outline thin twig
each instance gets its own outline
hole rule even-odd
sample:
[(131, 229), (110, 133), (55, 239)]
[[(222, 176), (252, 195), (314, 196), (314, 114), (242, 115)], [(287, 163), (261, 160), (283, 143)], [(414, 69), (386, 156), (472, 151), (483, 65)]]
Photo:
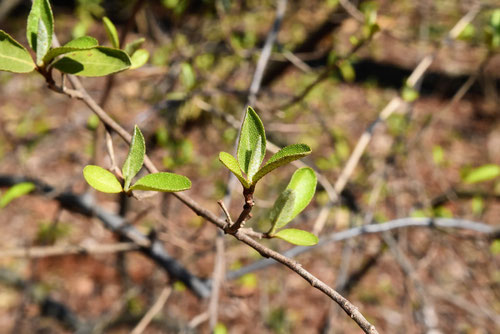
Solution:
[(389, 232), (385, 232), (382, 234), (384, 240), (389, 247), (396, 261), (405, 275), (409, 278), (420, 298), (419, 297), (420, 310), (423, 322), (426, 330), (425, 333), (430, 334), (442, 334), (438, 327), (438, 318), (434, 303), (432, 301), (423, 283), (418, 278), (411, 262), (399, 247), (394, 237)]
[(353, 18), (362, 23), (364, 22), (365, 18), (362, 12), (355, 7), (349, 0), (340, 0), (339, 2), (341, 6), (345, 9), (347, 13), (353, 17)]
[[(374, 326), (369, 323), (356, 307), (334, 290), (307, 271), (298, 263), (260, 244), (249, 236), (240, 229), (231, 235), (255, 249), (266, 257), (270, 257), (287, 266), (307, 281), (314, 287), (333, 299), (358, 325), (365, 333), (378, 333)], [(87, 105), (101, 120), (120, 135), (127, 143), (131, 143), (131, 135), (117, 123), (108, 116), (106, 112), (102, 109), (88, 93), (78, 79), (74, 76), (69, 76), (69, 79), (75, 89), (81, 94), (81, 98)], [(177, 198), (197, 214), (203, 217), (223, 230), (226, 225), (225, 221), (204, 208), (197, 203), (184, 193), (173, 193)], [(147, 155), (144, 160), (144, 165), (150, 172), (154, 173), (159, 172)], [(51, 78), (46, 76), (50, 89), (56, 85), (50, 85)]]
[[(483, 223), (475, 222), (467, 220), (447, 218), (413, 218), (409, 217), (394, 220), (383, 223), (365, 225), (338, 232), (333, 233), (320, 239), (317, 245), (307, 247), (303, 246), (297, 246), (283, 253), (283, 255), (292, 258), (304, 253), (308, 252), (331, 243), (342, 241), (368, 234), (377, 234), (388, 231), (405, 228), (415, 227), (438, 228), (451, 228), (463, 230), (467, 230), (483, 234), (487, 237), (492, 238), (497, 238), (500, 234), (500, 226), (493, 226)], [(251, 264), (238, 270), (227, 273), (226, 280), (232, 280), (254, 271), (263, 269), (271, 265), (276, 264), (276, 261), (269, 259), (264, 259)]]
[(283, 18), (285, 13), (287, 4), (287, 0), (279, 0), (277, 3), (276, 17), (272, 27), (266, 38), (266, 40), (257, 64), (257, 65), (251, 85), (250, 85), (248, 101), (250, 105), (254, 105), (256, 100), (256, 96), (260, 88), (265, 69), (269, 60), (273, 46), (279, 31), (281, 24)]
[(141, 334), (146, 328), (152, 320), (161, 310), (165, 304), (172, 290), (172, 287), (166, 287), (161, 291), (160, 295), (153, 305), (144, 316), (136, 326), (131, 332), (131, 334)]
[(130, 242), (122, 242), (124, 243), (106, 244), (84, 245), (45, 246), (39, 247), (31, 247), (8, 249), (0, 250), (0, 258), (11, 257), (22, 257), (37, 258), (55, 256), (78, 254), (99, 254), (123, 252), (138, 250), (139, 246)]
[(64, 209), (84, 215), (88, 217), (96, 217), (101, 221), (104, 227), (115, 233), (119, 236), (125, 237), (140, 247), (141, 252), (154, 261), (173, 279), (180, 280), (199, 297), (206, 298), (210, 295), (210, 287), (206, 281), (194, 275), (186, 269), (174, 258), (169, 254), (158, 240), (151, 240), (140, 232), (125, 219), (96, 205), (90, 195), (77, 195), (68, 191), (64, 192), (59, 192), (53, 187), (35, 179), (24, 177), (18, 177), (0, 174), (0, 187), (12, 186), (19, 183), (26, 182), (31, 182), (35, 184), (37, 188), (36, 192), (58, 202)]
[(262, 245), (244, 233), (243, 231), (239, 230), (234, 235), (238, 240), (242, 241), (256, 250), (264, 257), (271, 258), (286, 266), (299, 275), (312, 285), (311, 286), (319, 290), (328, 296), (338, 304), (358, 325), (365, 333), (374, 334), (378, 332), (374, 326), (359, 312), (358, 308), (336, 291), (320, 280), (303, 268), (301, 264), (285, 256)]
[[(256, 69), (249, 89), (248, 100), (248, 104), (255, 104), (257, 95), (260, 88), (263, 75), (268, 63), (274, 43), (276, 39), (286, 8), (287, 0), (279, 0), (277, 5), (276, 16), (271, 29), (267, 36), (265, 43), (257, 63)], [(224, 255), (224, 240), (223, 235), (220, 231), (215, 239), (216, 251), (216, 256), (213, 275), (212, 293), (209, 304), (209, 327), (212, 332), (217, 324), (219, 296), (221, 284), (224, 279), (225, 266)], [(250, 194), (244, 191), (245, 201), (243, 209), (237, 220), (233, 224), (225, 205), (230, 206), (231, 194), (237, 183), (236, 177), (230, 172), (224, 200), (220, 203), (228, 222), (227, 226), (224, 230), (225, 233), (234, 233), (243, 226), (245, 222), (249, 217), (254, 204), (252, 196), (253, 188)], [(235, 143), (235, 150), (236, 150), (239, 139)], [(242, 135), (239, 131), (238, 138)], [(244, 112), (246, 112), (246, 105)]]
[[(334, 190), (338, 195), (342, 192), (353, 173), (361, 158), (372, 138), (375, 129), (379, 124), (384, 122), (397, 110), (405, 103), (399, 95), (392, 99), (380, 113), (376, 120), (370, 124), (360, 137), (346, 164), (342, 170), (334, 186)], [(407, 85), (414, 88), (422, 78), (425, 73), (436, 57), (437, 52), (433, 52), (422, 59), (411, 74), (407, 81)], [(444, 40), (445, 42), (450, 38), (455, 39), (468, 22), (472, 21), (481, 8), (480, 3), (476, 3), (467, 14), (460, 19), (450, 31)], [(324, 219), (315, 221), (314, 231), (319, 234), (324, 224)], [(336, 203), (334, 202), (323, 207), (322, 211), (328, 212), (328, 206)], [(326, 217), (327, 215), (323, 213), (320, 217)]]

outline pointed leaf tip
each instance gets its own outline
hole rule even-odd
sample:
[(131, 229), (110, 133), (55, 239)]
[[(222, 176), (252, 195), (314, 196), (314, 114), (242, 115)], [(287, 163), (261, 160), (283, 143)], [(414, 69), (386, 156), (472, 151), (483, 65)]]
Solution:
[(135, 177), (142, 167), (146, 150), (145, 145), (145, 141), (141, 131), (137, 125), (135, 125), (133, 134), (128, 154), (126, 159), (122, 167), (122, 173), (125, 180), (124, 185), (124, 189), (128, 190), (131, 180)]
[(115, 26), (112, 22), (108, 17), (103, 17), (103, 24), (104, 22), (106, 32), (111, 43), (114, 48), (119, 48), (119, 39), (117, 30)]
[(21, 197), (31, 192), (32, 191), (36, 188), (35, 184), (34, 184), (30, 182), (24, 182), (16, 184), (8, 189), (0, 198), (0, 208), (3, 208), (13, 200), (17, 198)]
[(123, 189), (120, 183), (114, 174), (103, 168), (99, 166), (91, 165), (87, 165), (83, 170), (83, 175), (88, 184), (97, 190), (106, 193), (119, 193), (123, 191)]
[(274, 236), (293, 244), (301, 246), (311, 246), (317, 244), (319, 240), (315, 235), (309, 232), (303, 230), (290, 228), (292, 229), (284, 229), (273, 235)]
[(471, 184), (481, 182), (489, 181), (494, 179), (500, 176), (500, 165), (492, 164), (486, 164), (471, 170), (467, 173), (463, 179), (464, 183)]
[(174, 192), (186, 190), (191, 187), (191, 181), (187, 177), (172, 173), (162, 172), (160, 173), (148, 174), (137, 181), (130, 189), (131, 190), (155, 191), (166, 192)]
[(248, 107), (241, 129), (237, 152), (237, 158), (242, 171), (247, 174), (249, 180), (251, 180), (253, 176), (257, 171), (261, 164), (264, 158), (266, 150), (266, 140), (264, 127), (257, 113), (250, 107)]

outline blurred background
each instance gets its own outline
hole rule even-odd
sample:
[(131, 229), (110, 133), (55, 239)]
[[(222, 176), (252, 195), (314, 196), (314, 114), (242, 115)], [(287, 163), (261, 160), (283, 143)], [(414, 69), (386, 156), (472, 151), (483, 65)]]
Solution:
[[(194, 186), (187, 193), (212, 212), (221, 214), (216, 202), (228, 194), (232, 199), (229, 211), (236, 217), (243, 204), (240, 185), (228, 189), (228, 172), (217, 159), (220, 151), (233, 152), (259, 58), (269, 32), (278, 33), (257, 94), (250, 101), (264, 123), (269, 141), (281, 147), (299, 142), (308, 144), (314, 152), (302, 161), (316, 169), (320, 180), (313, 203), (291, 224), (324, 237), (364, 224), (377, 224), (408, 216), (466, 219), (498, 227), (500, 214), (500, 2), (492, 0), (381, 1), (151, 0), (73, 1), (52, 1), (56, 34), (61, 43), (88, 34), (104, 45), (110, 45), (101, 17), (108, 16), (116, 26), (123, 45), (143, 37), (150, 57), (146, 66), (103, 78), (85, 78), (81, 81), (95, 100), (129, 132), (137, 123), (146, 137), (148, 153), (158, 167), (191, 177)], [(127, 333), (136, 327), (137, 333), (354, 333), (361, 331), (337, 305), (282, 265), (238, 271), (262, 259), (258, 253), (230, 237), (225, 237), (224, 261), (227, 278), (221, 286), (216, 322), (208, 320), (214, 309), (207, 298), (199, 298), (182, 280), (165, 274), (162, 266), (102, 225), (102, 220), (61, 204), (59, 193), (85, 194), (101, 208), (122, 217), (144, 235), (150, 235), (183, 267), (202, 280), (213, 278), (218, 230), (166, 193), (142, 201), (90, 191), (81, 174), (87, 163), (110, 167), (104, 140), (104, 127), (85, 104), (48, 90), (44, 79), (36, 72), (26, 75), (0, 72), (0, 185), (3, 196), (18, 176), (37, 180), (38, 191), (2, 204), (0, 211), (0, 333)], [(322, 244), (297, 256), (297, 260), (308, 270), (353, 302), (381, 333), (496, 333), (500, 332), (500, 240), (478, 231), (435, 228), (409, 228)], [(256, 190), (256, 205), (247, 226), (264, 233), (269, 228), (268, 211), (296, 168), (292, 164), (268, 175)], [(0, 27), (27, 47), (25, 26), (32, 2), (24, 0), (0, 0)], [(364, 132), (372, 139), (343, 187), (335, 184)], [(161, 295), (166, 299), (147, 328), (138, 330), (136, 326)], [(424, 57), (431, 57), (432, 64), (414, 86), (406, 80)], [(129, 147), (116, 134), (112, 137), (118, 165), (124, 160)], [(283, 253), (294, 247), (280, 240), (261, 240), (264, 245)], [(396, 98), (398, 106), (387, 118), (371, 127), (388, 104)], [(286, 9), (279, 26), (274, 23), (280, 8)], [(85, 248), (90, 254), (74, 254), (73, 246)], [(465, 16), (460, 34), (451, 29)], [(22, 251), (35, 245), (41, 253)], [(337, 200), (330, 188), (342, 191)]]

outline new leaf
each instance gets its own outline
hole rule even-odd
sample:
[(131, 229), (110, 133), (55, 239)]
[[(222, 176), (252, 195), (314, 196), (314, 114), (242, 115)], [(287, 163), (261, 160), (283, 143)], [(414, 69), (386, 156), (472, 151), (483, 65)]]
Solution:
[(49, 63), (56, 57), (68, 53), (75, 51), (91, 49), (98, 46), (98, 41), (94, 38), (87, 36), (82, 37), (78, 38), (69, 42), (63, 46), (51, 49), (44, 57), (43, 60), (45, 64)]
[(20, 44), (16, 41), (9, 35), (2, 30), (0, 30), (0, 70), (4, 71), (8, 71), (18, 73), (25, 73), (30, 72), (36, 67), (28, 51)]
[(186, 177), (181, 175), (170, 173), (162, 172), (160, 173), (148, 174), (137, 181), (130, 189), (131, 190), (155, 191), (168, 192), (175, 192), (189, 189), (191, 186), (191, 181)]
[(36, 187), (33, 183), (29, 182), (23, 182), (15, 185), (9, 188), (0, 198), (0, 208), (4, 207), (13, 200), (29, 193), (35, 189)]
[(117, 30), (115, 26), (108, 17), (103, 17), (103, 24), (104, 22), (106, 33), (107, 31), (108, 38), (111, 42), (112, 46), (115, 48), (119, 48), (119, 40)]
[(271, 223), (272, 225), (269, 233), (270, 235), (274, 234), (275, 230), (284, 226), (290, 222), (293, 211), (295, 199), (295, 190), (287, 189), (283, 191), (275, 202), (272, 209), (271, 208), (270, 217)]
[(149, 58), (149, 52), (145, 49), (140, 49), (136, 51), (131, 55), (131, 61), (132, 65), (131, 65), (130, 69), (136, 69), (146, 64)]
[(310, 246), (314, 245), (318, 243), (318, 238), (313, 234), (309, 232), (303, 230), (297, 229), (284, 229), (273, 235), (274, 236), (293, 244), (303, 246)]
[(279, 167), (287, 164), (293, 161), (301, 158), (311, 153), (311, 149), (307, 145), (303, 144), (293, 144), (295, 145), (290, 145), (283, 148), (272, 156), (260, 170), (253, 176), (252, 183), (254, 184), (264, 176), (275, 169)]
[(103, 168), (99, 166), (91, 165), (87, 165), (83, 170), (84, 177), (88, 184), (97, 190), (102, 192), (109, 193), (119, 193), (123, 191), (123, 189), (120, 183), (114, 174)]
[(464, 178), (464, 182), (469, 184), (481, 182), (489, 181), (499, 176), (500, 176), (500, 165), (491, 164), (487, 164), (476, 168), (467, 173)]
[[(53, 32), (54, 28), (52, 11), (48, 0), (33, 0), (32, 6), (27, 21), (27, 39), (30, 46), (35, 52), (37, 55), (37, 62), (42, 59), (45, 53), (41, 54), (43, 50), (47, 51), (51, 45)], [(39, 36), (40, 24), (44, 32), (44, 36)]]
[(260, 166), (264, 158), (266, 150), (266, 140), (264, 127), (260, 119), (254, 110), (250, 107), (248, 107), (242, 126), (237, 151), (237, 156), (239, 164), (244, 173), (246, 173), (248, 179), (252, 184), (252, 178)]
[(75, 51), (67, 54), (66, 56), (54, 63), (54, 67), (62, 72), (82, 76), (94, 77), (99, 76), (103, 76), (125, 70), (129, 68), (131, 64), (130, 59), (126, 52), (116, 49), (99, 46), (91, 49)]
[(312, 169), (308, 167), (304, 167), (297, 170), (293, 175), (286, 189), (294, 190), (295, 194), (295, 201), (290, 220), (296, 217), (310, 202), (314, 195), (316, 187), (317, 179), (315, 173)]
[(128, 154), (126, 159), (122, 167), (122, 173), (125, 181), (124, 186), (125, 191), (127, 191), (129, 187), (131, 181), (135, 175), (139, 172), (142, 167), (146, 150), (144, 138), (140, 130), (136, 125), (134, 128), (134, 132), (132, 138)]

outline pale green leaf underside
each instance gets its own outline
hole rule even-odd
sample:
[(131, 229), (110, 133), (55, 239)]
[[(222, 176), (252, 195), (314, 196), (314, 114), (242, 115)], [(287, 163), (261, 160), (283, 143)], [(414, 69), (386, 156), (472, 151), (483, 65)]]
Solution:
[[(256, 170), (260, 166), (265, 155), (266, 147), (266, 140), (264, 127), (260, 119), (254, 110), (250, 107), (248, 107), (242, 126), (237, 151), (237, 158), (240, 166), (244, 173), (246, 173), (249, 177), (251, 179), (250, 171)], [(258, 152), (253, 152), (254, 150), (258, 150)]]
[(116, 49), (99, 46), (91, 49), (71, 52), (61, 59), (54, 63), (54, 67), (62, 72), (82, 76), (94, 77), (99, 76), (103, 76), (125, 70), (129, 68), (131, 64), (130, 59), (124, 51)]
[(474, 169), (468, 173), (464, 178), (464, 182), (469, 184), (488, 181), (500, 176), (500, 166), (493, 164), (487, 164)]
[(139, 172), (143, 165), (144, 157), (146, 151), (144, 138), (140, 130), (137, 125), (134, 128), (134, 132), (132, 138), (128, 154), (126, 159), (122, 167), (122, 173), (125, 181), (124, 184), (124, 189), (128, 190), (131, 181), (135, 175)]
[(155, 191), (168, 192), (175, 192), (189, 189), (191, 186), (191, 181), (186, 177), (181, 175), (170, 173), (162, 172), (160, 173), (148, 174), (137, 181), (130, 189), (131, 190)]
[(51, 49), (49, 51), (44, 57), (43, 60), (46, 65), (56, 57), (68, 53), (75, 51), (84, 50), (90, 49), (98, 46), (98, 41), (94, 38), (87, 36), (82, 37), (78, 38), (69, 42), (63, 46)]
[[(262, 156), (263, 152), (260, 150), (260, 146), (262, 141), (260, 134), (257, 138), (254, 149), (251, 152), (250, 162), (248, 168), (247, 176), (251, 183), (254, 184), (254, 182), (252, 182), (254, 176), (257, 172), (259, 169), (264, 157)], [(264, 149), (264, 153), (265, 155), (265, 151)]]
[(275, 202), (270, 212), (270, 218), (272, 226), (270, 234), (273, 234), (275, 230), (284, 226), (290, 222), (292, 215), (295, 199), (295, 190), (287, 189), (283, 191)]
[(87, 165), (83, 170), (84, 177), (88, 184), (97, 190), (106, 193), (119, 193), (123, 191), (123, 189), (120, 183), (114, 174), (103, 168), (99, 166), (91, 165)]
[(103, 24), (104, 22), (106, 33), (107, 31), (108, 38), (114, 48), (119, 48), (119, 40), (117, 30), (115, 26), (108, 17), (103, 17)]
[(220, 152), (219, 156), (219, 160), (236, 176), (243, 186), (245, 188), (249, 188), (250, 186), (248, 182), (243, 175), (237, 160), (230, 154), (225, 152)]
[(32, 59), (28, 51), (21, 45), (16, 41), (9, 35), (2, 30), (0, 30), (0, 71), (7, 71), (19, 73), (24, 73), (31, 72), (35, 68), (35, 64)]
[(132, 65), (131, 65), (130, 69), (136, 69), (146, 64), (150, 56), (148, 51), (144, 49), (139, 49), (133, 53), (131, 57), (131, 61)]
[(22, 182), (24, 183), (19, 183), (9, 188), (0, 198), (0, 208), (3, 208), (13, 200), (29, 193), (36, 188), (34, 184), (30, 182)]
[(313, 234), (309, 232), (303, 230), (293, 229), (284, 229), (273, 235), (274, 236), (293, 244), (303, 246), (310, 246), (314, 245), (318, 243), (318, 238)]
[(36, 62), (38, 66), (42, 66), (43, 64), (43, 58), (46, 54), (50, 48), (51, 38), (48, 37), (49, 32), (43, 20), (39, 18), (38, 24), (37, 41), (36, 58)]
[(258, 181), (264, 176), (275, 169), (282, 166), (306, 156), (311, 153), (311, 149), (307, 145), (303, 144), (294, 144), (283, 148), (272, 156), (260, 170), (256, 173), (252, 179), (252, 183), (254, 184)]
[(27, 39), (30, 46), (36, 53), (38, 50), (37, 42), (38, 38), (37, 38), (39, 27), (39, 20), (41, 20), (47, 32), (47, 38), (45, 42), (50, 48), (51, 44), (54, 26), (53, 21), (53, 16), (49, 1), (47, 0), (34, 0), (32, 4), (31, 10), (28, 17), (27, 24)]
[(297, 170), (293, 175), (286, 189), (292, 189), (295, 193), (295, 201), (291, 219), (295, 218), (310, 202), (314, 195), (316, 189), (317, 179), (315, 173), (312, 169), (308, 167), (304, 167)]

